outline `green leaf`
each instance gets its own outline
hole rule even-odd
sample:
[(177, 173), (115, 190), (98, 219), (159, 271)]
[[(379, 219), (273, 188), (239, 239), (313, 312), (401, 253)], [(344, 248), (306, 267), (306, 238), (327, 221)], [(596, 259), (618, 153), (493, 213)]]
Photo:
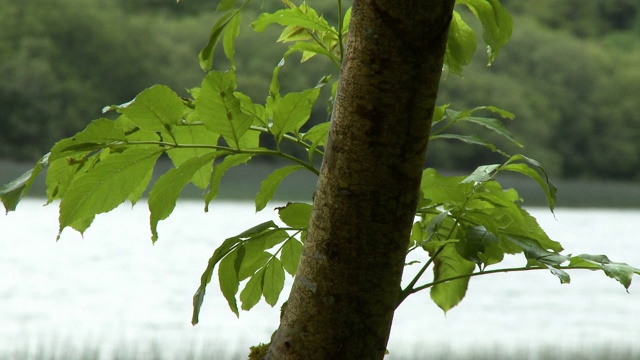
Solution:
[(293, 276), (297, 271), (301, 256), (303, 248), (302, 243), (298, 240), (292, 237), (283, 244), (280, 258), (282, 265), (287, 272)]
[(234, 6), (238, 0), (220, 0), (216, 8), (216, 11), (221, 12), (225, 12), (231, 10)]
[(324, 146), (326, 143), (330, 127), (330, 122), (324, 122), (314, 126), (306, 132), (303, 136), (303, 140), (309, 141), (317, 146)]
[(570, 268), (575, 267), (579, 268), (586, 267), (591, 268), (594, 270), (603, 270), (605, 274), (621, 283), (627, 291), (631, 284), (632, 278), (634, 274), (640, 275), (640, 269), (632, 267), (625, 263), (613, 262), (605, 255), (599, 255), (581, 254), (571, 258), (569, 266)]
[(301, 7), (279, 10), (274, 13), (264, 13), (259, 16), (258, 19), (251, 24), (255, 31), (261, 32), (265, 30), (268, 25), (277, 23), (283, 26), (295, 26), (314, 31), (318, 31), (335, 32), (335, 30), (328, 24), (326, 20), (321, 17), (311, 8), (301, 6)]
[(464, 66), (468, 65), (472, 59), (476, 49), (476, 39), (475, 32), (466, 24), (457, 11), (454, 10), (448, 34), (447, 46), (445, 56), (445, 63), (451, 72), (457, 75), (462, 75)]
[(517, 245), (522, 248), (527, 259), (536, 261), (546, 265), (554, 266), (558, 266), (570, 259), (569, 257), (556, 252), (549, 251), (543, 248), (536, 240), (512, 235), (507, 235), (506, 238)]
[(513, 22), (511, 17), (501, 4), (499, 0), (458, 0), (457, 2), (461, 3), (467, 6), (480, 21), (483, 27), (483, 41), (488, 45), (489, 65), (493, 62), (502, 48), (506, 45), (511, 35), (513, 26)]
[(424, 197), (437, 204), (462, 204), (473, 189), (471, 184), (462, 183), (465, 177), (446, 177), (439, 175), (435, 169), (430, 168), (423, 171), (421, 189)]
[(235, 264), (238, 253), (234, 251), (244, 240), (260, 234), (271, 229), (277, 228), (276, 224), (272, 221), (267, 221), (248, 229), (236, 236), (226, 239), (214, 252), (208, 263), (207, 267), (203, 273), (200, 285), (193, 298), (194, 309), (192, 319), (192, 325), (197, 324), (200, 310), (205, 296), (207, 286), (211, 280), (215, 266), (224, 258), (224, 265), (221, 261), (218, 274), (221, 291), (227, 300), (232, 311), (238, 316), (239, 314), (235, 297), (238, 290), (239, 279), (238, 278), (238, 269)]
[(335, 57), (332, 52), (328, 50), (323, 46), (317, 43), (303, 42), (298, 42), (288, 47), (290, 48), (288, 50), (285, 54), (285, 57), (288, 57), (291, 53), (300, 52), (303, 54), (300, 62), (305, 62), (317, 54), (324, 55), (330, 59), (334, 59)]
[[(547, 199), (550, 210), (553, 212), (555, 207), (557, 188), (550, 180), (545, 170), (538, 162), (523, 155), (513, 155), (500, 169), (500, 171), (506, 171), (517, 172), (527, 176), (535, 180), (544, 191)], [(520, 163), (513, 163), (517, 161), (524, 161), (524, 164)]]
[(101, 119), (93, 120), (84, 130), (69, 138), (63, 139), (59, 141), (52, 147), (49, 161), (52, 162), (58, 159), (65, 157), (73, 156), (78, 154), (83, 155), (91, 151), (97, 150), (121, 143), (126, 143), (127, 139), (123, 130), (117, 126), (117, 123), (112, 120), (103, 118)]
[(434, 107), (434, 112), (432, 118), (432, 126), (445, 119), (445, 115), (446, 111), (450, 105), (449, 104), (445, 104), (445, 105)]
[(523, 147), (523, 145), (515, 140), (510, 132), (504, 125), (501, 121), (493, 118), (475, 117), (465, 117), (460, 119), (460, 121), (464, 121), (474, 123), (482, 126), (498, 134), (504, 138), (508, 140), (516, 146)]
[(242, 281), (254, 275), (256, 271), (265, 266), (273, 257), (273, 255), (254, 246), (253, 249), (258, 251), (247, 251), (247, 249), (251, 249), (251, 247), (243, 246), (238, 248), (238, 256), (235, 261), (235, 265), (237, 269), (238, 277), (239, 281)]
[(239, 253), (234, 251), (223, 258), (220, 262), (218, 270), (218, 278), (221, 291), (227, 302), (231, 310), (239, 317), (239, 313), (236, 299), (235, 297), (239, 288), (239, 281), (237, 269), (235, 264), (238, 254)]
[(222, 162), (218, 165), (214, 167), (209, 186), (209, 190), (205, 195), (205, 212), (208, 212), (208, 206), (211, 201), (217, 197), (221, 180), (224, 174), (231, 168), (247, 162), (253, 157), (253, 154), (237, 154), (226, 156)]
[(46, 179), (45, 179), (47, 199), (47, 204), (51, 203), (52, 201), (63, 197), (68, 187), (81, 167), (82, 163), (67, 159), (61, 158), (63, 159), (58, 159), (50, 163), (46, 173)]
[(223, 49), (226, 56), (230, 64), (232, 69), (236, 68), (234, 59), (235, 51), (235, 42), (240, 32), (241, 13), (240, 15), (239, 11), (236, 16), (232, 17), (225, 28), (223, 42)]
[(263, 282), (263, 289), (262, 289), (265, 301), (273, 307), (277, 302), (280, 294), (284, 286), (285, 276), (283, 265), (277, 258), (273, 258), (265, 268)]
[(157, 225), (160, 220), (164, 220), (173, 212), (178, 198), (185, 185), (190, 182), (194, 175), (204, 167), (211, 164), (216, 157), (221, 153), (211, 152), (210, 153), (190, 159), (184, 162), (179, 166), (168, 171), (158, 179), (150, 193), (148, 203), (150, 214), (150, 224), (152, 235), (152, 241), (154, 244), (158, 237), (157, 230)]
[(196, 101), (196, 113), (201, 120), (208, 129), (223, 136), (223, 137), (230, 147), (240, 148), (240, 143), (243, 136), (249, 129), (253, 122), (253, 117), (242, 112), (241, 109), (240, 100), (233, 94), (237, 86), (235, 71), (230, 70), (226, 72), (211, 71), (203, 80), (200, 95)]
[(265, 267), (256, 272), (246, 284), (240, 295), (240, 299), (242, 303), (241, 308), (244, 310), (249, 310), (258, 303), (263, 292), (263, 288), (265, 272)]
[(132, 103), (127, 107), (119, 110), (141, 129), (151, 131), (167, 132), (171, 133), (171, 128), (180, 123), (183, 117), (185, 110), (185, 106), (181, 98), (172, 90), (168, 87), (163, 85), (155, 85), (139, 93)]
[(209, 40), (206, 46), (201, 50), (199, 54), (200, 66), (204, 71), (208, 71), (212, 68), (213, 62), (214, 52), (219, 39), (228, 23), (237, 15), (239, 14), (239, 10), (243, 8), (247, 1), (245, 1), (241, 7), (241, 8), (233, 12), (229, 12), (223, 15), (213, 26), (209, 36)]
[[(172, 161), (174, 166), (178, 167), (187, 160), (207, 154), (216, 151), (212, 147), (218, 144), (219, 135), (213, 132), (208, 130), (202, 126), (192, 125), (187, 125), (183, 126), (177, 126), (174, 130), (175, 139), (179, 145), (189, 145), (193, 146), (202, 145), (202, 147), (188, 147), (174, 148), (167, 151), (167, 154)], [(210, 180), (212, 170), (212, 166), (206, 166), (198, 170), (190, 181), (200, 189), (205, 189)]]
[(111, 154), (101, 161), (92, 169), (84, 175), (76, 178), (69, 187), (60, 204), (60, 233), (66, 227), (81, 219), (85, 219), (97, 214), (110, 211), (126, 200), (129, 195), (138, 188), (147, 177), (149, 170), (153, 168), (154, 164), (164, 150), (156, 148), (133, 148), (121, 153)]
[(293, 228), (302, 229), (307, 229), (312, 208), (311, 205), (304, 203), (289, 203), (283, 207), (277, 208), (280, 218), (284, 223)]
[(472, 183), (476, 182), (483, 183), (494, 179), (495, 171), (500, 168), (501, 164), (493, 164), (491, 165), (486, 165), (478, 167), (473, 173), (462, 181), (462, 183)]
[(457, 140), (473, 145), (478, 145), (486, 147), (495, 152), (499, 150), (494, 146), (494, 145), (484, 140), (476, 135), (469, 135), (447, 134), (439, 134), (430, 136), (430, 140), (443, 139), (448, 139)]
[(6, 213), (16, 210), (17, 205), (26, 194), (41, 171), (47, 166), (49, 154), (47, 154), (40, 159), (36, 164), (33, 169), (29, 170), (13, 181), (0, 187), (0, 198), (5, 208)]
[(296, 171), (305, 168), (300, 165), (292, 165), (280, 168), (272, 172), (266, 179), (262, 181), (260, 191), (256, 196), (255, 200), (256, 212), (261, 211), (267, 204), (273, 196), (276, 190), (281, 183), (287, 176)]
[(439, 282), (432, 287), (430, 294), (432, 299), (445, 313), (459, 303), (464, 297), (468, 288), (469, 276), (454, 280), (448, 281), (445, 280), (460, 276), (467, 276), (472, 274), (475, 268), (475, 264), (473, 262), (466, 260), (460, 256), (452, 245), (446, 245), (443, 249), (437, 256), (434, 262), (434, 282)]
[(290, 93), (274, 101), (271, 106), (273, 113), (273, 121), (272, 130), (276, 136), (276, 139), (279, 141), (285, 133), (290, 132), (297, 133), (310, 117), (312, 108), (321, 90), (317, 88), (308, 89), (302, 92)]

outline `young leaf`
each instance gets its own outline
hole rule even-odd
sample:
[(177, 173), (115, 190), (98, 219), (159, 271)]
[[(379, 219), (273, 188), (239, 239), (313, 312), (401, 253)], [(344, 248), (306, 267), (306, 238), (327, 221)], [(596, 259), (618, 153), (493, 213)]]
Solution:
[(235, 41), (239, 34), (240, 30), (241, 14), (237, 12), (237, 15), (231, 18), (226, 27), (224, 32), (223, 47), (224, 52), (230, 64), (232, 69), (236, 68), (234, 59), (235, 51)]
[(221, 260), (218, 269), (218, 276), (220, 288), (223, 295), (227, 301), (230, 308), (238, 317), (239, 313), (237, 305), (236, 297), (239, 287), (239, 281), (237, 269), (235, 265), (238, 253), (239, 252), (232, 252)]
[(172, 90), (168, 87), (163, 85), (155, 85), (139, 93), (132, 103), (127, 107), (119, 110), (141, 129), (150, 131), (165, 132), (170, 132), (171, 128), (180, 123), (185, 110), (185, 106), (181, 98)]
[(255, 200), (256, 212), (261, 211), (267, 204), (271, 200), (276, 190), (281, 183), (287, 176), (296, 171), (305, 168), (300, 165), (291, 165), (276, 170), (269, 174), (266, 179), (262, 181), (260, 191), (256, 196)]
[[(218, 141), (220, 135), (208, 130), (202, 126), (192, 125), (186, 125), (184, 126), (177, 126), (174, 130), (174, 135), (175, 139), (179, 145), (202, 145), (202, 147), (181, 147), (168, 150), (167, 154), (176, 168), (189, 159), (195, 158), (214, 151), (211, 147), (217, 145)], [(212, 166), (206, 166), (197, 171), (190, 180), (200, 189), (205, 189), (209, 182), (212, 170)]]
[[(553, 212), (555, 207), (557, 188), (550, 180), (545, 170), (538, 162), (523, 155), (513, 155), (500, 169), (500, 171), (506, 171), (517, 172), (527, 176), (535, 180), (543, 190), (545, 192), (550, 210)], [(517, 161), (524, 161), (524, 164), (513, 163)]]
[(476, 38), (475, 33), (464, 21), (461, 17), (458, 12), (454, 11), (451, 21), (448, 35), (447, 46), (445, 54), (445, 63), (451, 72), (461, 76), (463, 72), (463, 67), (469, 64), (472, 59), (476, 49)]
[(69, 187), (60, 204), (60, 233), (66, 227), (81, 219), (88, 218), (97, 214), (110, 211), (126, 200), (129, 195), (138, 188), (147, 177), (148, 171), (152, 169), (157, 159), (162, 153), (164, 149), (152, 148), (133, 148), (121, 153), (110, 154), (87, 173), (75, 179)]
[(473, 262), (466, 260), (459, 255), (452, 244), (444, 246), (443, 250), (437, 255), (434, 264), (434, 282), (439, 282), (431, 288), (430, 295), (432, 299), (445, 313), (459, 303), (464, 297), (467, 290), (469, 279), (467, 276), (456, 280), (447, 281), (445, 280), (460, 276), (472, 275), (476, 265)]
[(511, 35), (513, 26), (513, 22), (511, 17), (501, 4), (499, 0), (458, 0), (457, 2), (461, 3), (467, 6), (480, 21), (483, 27), (483, 41), (488, 45), (489, 65), (493, 62), (502, 48), (506, 45)]
[(273, 114), (273, 122), (272, 129), (278, 141), (279, 141), (285, 133), (290, 132), (297, 133), (301, 127), (310, 117), (312, 108), (321, 90), (317, 86), (316, 88), (308, 89), (302, 92), (293, 93), (289, 93), (283, 97), (274, 101), (271, 107)]
[(11, 182), (0, 187), (0, 198), (5, 208), (6, 213), (15, 210), (18, 203), (26, 194), (41, 171), (47, 166), (49, 154), (47, 154), (40, 159), (36, 164), (33, 169), (29, 170), (19, 177)]
[[(215, 49), (221, 35), (222, 35), (223, 31), (233, 17), (237, 16), (242, 8), (249, 2), (245, 0), (241, 7), (235, 11), (224, 14), (213, 26), (209, 36), (209, 40), (206, 46), (199, 52), (200, 67), (205, 71), (211, 70), (213, 63), (213, 58)], [(223, 6), (223, 8), (228, 8), (228, 4), (227, 6)]]
[(312, 207), (312, 206), (308, 204), (302, 203), (289, 203), (283, 207), (277, 208), (280, 218), (284, 223), (293, 228), (303, 229), (307, 229)]
[(478, 145), (486, 147), (495, 152), (499, 150), (494, 146), (494, 145), (484, 140), (476, 135), (469, 135), (447, 134), (439, 134), (430, 136), (430, 140), (443, 139), (448, 139), (457, 140), (473, 145)]
[(575, 267), (579, 268), (586, 267), (593, 268), (593, 270), (603, 270), (605, 274), (621, 283), (627, 291), (631, 284), (632, 278), (634, 274), (640, 275), (640, 269), (627, 265), (629, 264), (614, 262), (610, 261), (606, 255), (599, 255), (581, 254), (571, 258), (569, 266), (570, 268)]
[(149, 197), (148, 204), (150, 212), (150, 224), (152, 235), (152, 243), (156, 241), (158, 237), (157, 230), (157, 225), (160, 220), (164, 220), (172, 213), (179, 195), (186, 184), (190, 182), (194, 175), (204, 167), (211, 164), (216, 157), (221, 153), (211, 152), (202, 156), (193, 158), (184, 162), (179, 166), (170, 170), (159, 178), (150, 192)]
[(293, 276), (297, 271), (301, 256), (303, 247), (302, 243), (298, 240), (292, 237), (283, 244), (280, 259), (283, 267), (289, 274)]
[(242, 112), (239, 99), (233, 94), (237, 86), (235, 72), (230, 70), (224, 73), (216, 71), (212, 71), (203, 79), (200, 95), (196, 101), (196, 113), (201, 120), (208, 129), (223, 136), (223, 137), (230, 147), (239, 148), (241, 139), (253, 123), (253, 117)]
[(324, 122), (314, 126), (306, 132), (303, 136), (303, 140), (309, 141), (317, 146), (324, 146), (326, 143), (330, 127), (330, 122)]
[(244, 310), (249, 310), (258, 303), (263, 292), (263, 288), (265, 272), (265, 267), (256, 272), (246, 284), (240, 295), (240, 299), (242, 303), (241, 308)]
[(236, 154), (226, 156), (224, 160), (219, 165), (215, 166), (212, 174), (209, 186), (209, 190), (205, 195), (205, 212), (208, 212), (208, 206), (211, 201), (217, 197), (221, 180), (224, 174), (231, 168), (238, 165), (243, 164), (249, 161), (253, 156), (253, 154)]
[(48, 161), (52, 162), (60, 158), (78, 155), (83, 155), (91, 151), (102, 149), (115, 144), (122, 143), (126, 143), (127, 139), (123, 130), (117, 126), (117, 123), (112, 120), (103, 118), (92, 121), (84, 130), (69, 138), (63, 139), (54, 144)]
[(263, 287), (262, 291), (266, 302), (273, 307), (277, 302), (280, 294), (284, 286), (285, 276), (283, 265), (277, 258), (273, 258), (268, 264), (264, 270)]
[(274, 13), (265, 13), (260, 15), (257, 20), (251, 24), (255, 31), (261, 32), (265, 30), (268, 25), (277, 23), (283, 26), (294, 26), (303, 28), (314, 31), (331, 32), (335, 32), (335, 30), (328, 24), (326, 20), (321, 17), (311, 8), (301, 6), (288, 9), (279, 10)]

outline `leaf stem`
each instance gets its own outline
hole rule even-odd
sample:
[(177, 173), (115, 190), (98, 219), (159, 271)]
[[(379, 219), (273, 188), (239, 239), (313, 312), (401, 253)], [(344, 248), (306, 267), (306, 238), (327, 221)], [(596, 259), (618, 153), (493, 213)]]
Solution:
[(160, 141), (130, 141), (125, 144), (132, 145), (155, 145), (163, 147), (178, 149), (181, 148), (191, 148), (208, 149), (224, 151), (236, 154), (243, 154), (266, 155), (280, 157), (302, 165), (307, 169), (317, 175), (319, 175), (319, 170), (312, 165), (294, 156), (278, 151), (260, 148), (258, 149), (240, 149), (223, 146), (206, 144), (178, 144), (170, 142)]
[[(434, 286), (443, 283), (456, 280), (475, 277), (485, 275), (497, 273), (501, 273), (518, 272), (540, 270), (550, 270), (546, 267), (519, 267), (517, 268), (506, 268), (500, 269), (488, 270), (472, 273), (473, 274), (455, 276), (450, 278), (442, 279), (429, 283), (422, 285), (412, 289), (406, 294), (405, 298), (409, 295), (417, 292)], [(592, 270), (590, 271), (602, 270), (602, 269), (593, 267), (585, 266), (560, 266), (556, 267), (552, 267), (555, 269), (564, 270)]]

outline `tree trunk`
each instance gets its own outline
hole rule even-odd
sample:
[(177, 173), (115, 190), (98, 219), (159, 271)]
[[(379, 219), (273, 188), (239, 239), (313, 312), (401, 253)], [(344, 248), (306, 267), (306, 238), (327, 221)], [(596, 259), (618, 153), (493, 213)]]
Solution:
[(326, 152), (324, 158), (301, 262), (279, 328), (274, 336), (266, 359), (319, 359), (383, 359), (398, 298), (410, 231), (417, 204), (421, 175), (442, 67), (454, 0), (431, 1), (423, 0), (354, 0), (351, 24)]

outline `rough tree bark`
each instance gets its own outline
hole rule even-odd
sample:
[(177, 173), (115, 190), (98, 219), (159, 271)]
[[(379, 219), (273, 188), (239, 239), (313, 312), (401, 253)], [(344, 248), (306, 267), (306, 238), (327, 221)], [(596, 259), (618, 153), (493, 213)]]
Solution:
[(309, 228), (299, 269), (278, 330), (274, 336), (266, 358), (270, 360), (283, 359), (383, 359), (398, 298), (408, 242), (418, 198), (421, 175), (442, 67), (448, 30), (455, 0), (354, 0), (352, 18), (329, 138), (316, 193)]

